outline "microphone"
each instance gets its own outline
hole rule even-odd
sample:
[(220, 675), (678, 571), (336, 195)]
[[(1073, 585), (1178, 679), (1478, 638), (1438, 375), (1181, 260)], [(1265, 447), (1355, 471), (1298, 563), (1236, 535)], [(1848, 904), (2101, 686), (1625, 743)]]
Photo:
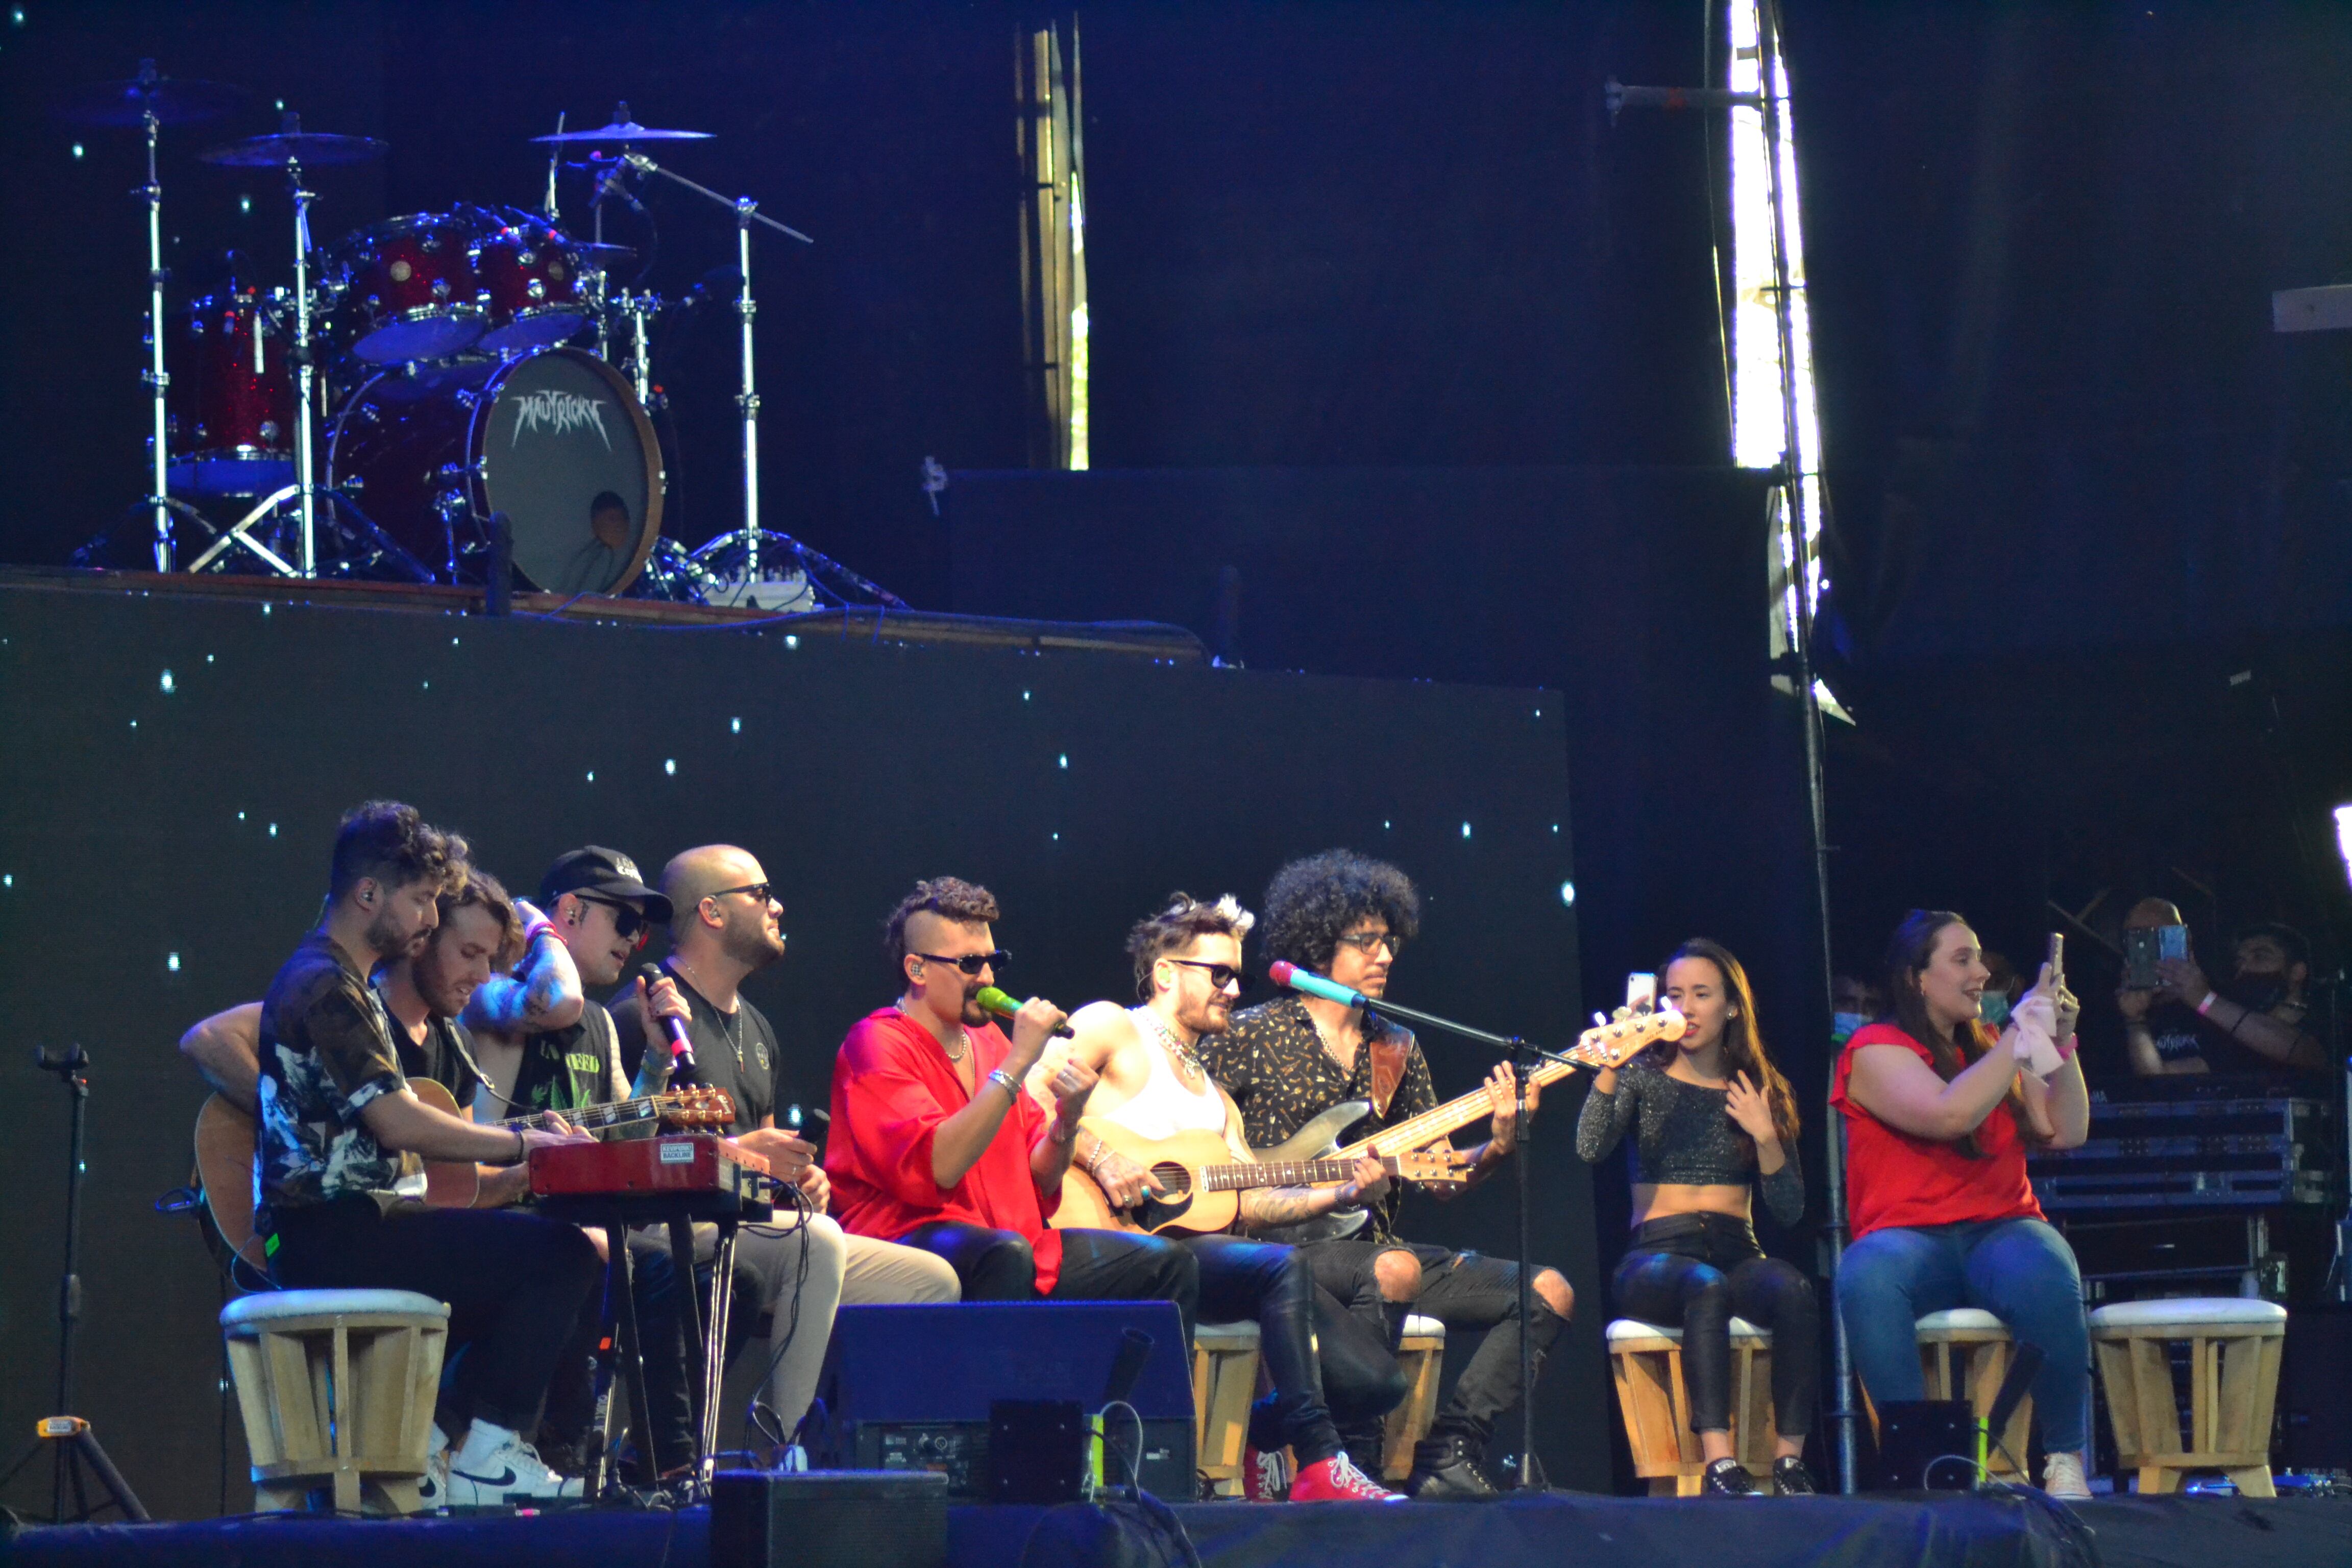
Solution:
[(643, 214), (646, 210), (640, 201), (628, 188), (623, 177), (625, 169), (629, 166), (625, 161), (616, 160), (598, 182), (593, 199), (600, 201), (608, 197), (616, 197), (635, 212)]
[(2045, 1353), (2039, 1346), (2021, 1341), (2016, 1344), (2014, 1358), (1990, 1409), (1986, 1424), (1987, 1440), (1997, 1440), (2044, 1363)]
[[(984, 1009), (1000, 1016), (1011, 1017), (1018, 1013), (1021, 1004), (1006, 993), (995, 986), (987, 986), (981, 989), (973, 999)], [(1066, 1023), (1055, 1027), (1053, 1033), (1055, 1037), (1066, 1038), (1074, 1037), (1074, 1030)]]
[(1301, 970), (1287, 961), (1277, 961), (1269, 967), (1268, 977), (1275, 984), (1353, 1007), (1368, 1007), (1373, 1005), (1364, 994), (1307, 971)]
[[(698, 1069), (686, 1021), (665, 1015), (660, 1021), (667, 1026), (672, 1044), (673, 1074), (694, 1075)], [(655, 963), (641, 965), (639, 975), (648, 988), (669, 976)]]

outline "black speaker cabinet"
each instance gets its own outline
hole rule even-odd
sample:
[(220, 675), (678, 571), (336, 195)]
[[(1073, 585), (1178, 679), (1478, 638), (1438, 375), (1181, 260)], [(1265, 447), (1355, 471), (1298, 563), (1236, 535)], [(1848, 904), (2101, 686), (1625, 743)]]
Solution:
[(2287, 1319), (2278, 1399), (2284, 1430), (2280, 1453), (2285, 1468), (2295, 1470), (2352, 1470), (2352, 1308), (2338, 1305), (2294, 1310)]
[(860, 1568), (945, 1568), (948, 1552), (948, 1484), (945, 1477), (928, 1470), (803, 1472), (720, 1471), (713, 1478), (709, 1531), (711, 1568), (808, 1568), (811, 1564), (856, 1563)]
[(1979, 1474), (1976, 1466), (1978, 1424), (1968, 1401), (1889, 1401), (1877, 1406), (1879, 1420), (1880, 1487), (1888, 1490), (1937, 1489), (1966, 1490), (1972, 1487)]

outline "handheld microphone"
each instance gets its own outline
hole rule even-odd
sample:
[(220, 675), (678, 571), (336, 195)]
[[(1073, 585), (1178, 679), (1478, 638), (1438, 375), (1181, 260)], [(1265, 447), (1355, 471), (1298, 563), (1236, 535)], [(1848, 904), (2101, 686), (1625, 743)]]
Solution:
[[(1021, 1004), (1006, 993), (995, 986), (981, 988), (974, 999), (982, 1008), (1000, 1016), (1010, 1018), (1018, 1013)], [(1066, 1038), (1074, 1037), (1074, 1030), (1066, 1023), (1055, 1027), (1053, 1032), (1055, 1037)]]
[[(672, 1043), (673, 1075), (693, 1075), (698, 1069), (686, 1021), (673, 1016), (664, 1016), (661, 1020), (666, 1026)], [(648, 1002), (650, 1002), (650, 987), (669, 976), (656, 964), (648, 963), (641, 966), (639, 975), (648, 988)]]
[(1268, 977), (1275, 984), (1353, 1007), (1367, 1007), (1372, 1005), (1370, 1000), (1362, 994), (1298, 967), (1287, 961), (1278, 961), (1269, 967)]

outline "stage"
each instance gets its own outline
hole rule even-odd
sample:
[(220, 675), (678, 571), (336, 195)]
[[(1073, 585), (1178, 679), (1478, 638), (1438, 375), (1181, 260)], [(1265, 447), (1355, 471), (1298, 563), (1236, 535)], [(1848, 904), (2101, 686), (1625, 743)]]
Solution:
[[(1626, 1500), (1559, 1492), (1487, 1506), (1202, 1504), (1175, 1509), (1206, 1568), (1317, 1561), (1500, 1567), (1570, 1560), (1598, 1568), (1617, 1564), (1916, 1564), (1925, 1568), (1990, 1568), (2095, 1562), (2106, 1568), (2251, 1568), (2352, 1563), (2352, 1502), (2329, 1499), (2273, 1500), (2193, 1498), (2100, 1501), (2072, 1510), (2095, 1544), (2095, 1559), (2074, 1556), (2049, 1510), (2003, 1498), (1906, 1496), (1762, 1501)], [(661, 1568), (698, 1568), (709, 1560), (708, 1512), (698, 1508), (673, 1513), (583, 1511), (538, 1518), (357, 1521), (285, 1517), (163, 1525), (38, 1528), (16, 1535), (10, 1561), (19, 1568), (86, 1568), (134, 1562), (145, 1568), (306, 1568), (326, 1560), (374, 1568), (504, 1568), (523, 1560), (543, 1568), (592, 1568), (623, 1563)], [(1017, 1568), (1021, 1563), (1148, 1563), (1085, 1552), (1085, 1510), (973, 1506), (950, 1510), (948, 1563), (954, 1568)]]

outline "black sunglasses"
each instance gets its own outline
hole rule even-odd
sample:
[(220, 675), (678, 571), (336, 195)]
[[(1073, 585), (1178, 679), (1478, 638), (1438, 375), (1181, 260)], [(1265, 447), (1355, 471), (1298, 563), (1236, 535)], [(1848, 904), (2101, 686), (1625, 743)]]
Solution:
[(614, 910), (614, 922), (616, 934), (624, 940), (635, 940), (639, 946), (643, 946), (651, 934), (651, 921), (642, 910), (625, 901), (587, 893), (574, 893), (575, 897), (583, 902), (598, 904)]
[(705, 899), (718, 899), (739, 893), (751, 895), (758, 903), (764, 905), (770, 902), (782, 902), (772, 895), (771, 884), (767, 880), (718, 890), (705, 895)]
[(1247, 993), (1254, 983), (1253, 977), (1242, 970), (1224, 963), (1171, 958), (1170, 962), (1184, 966), (1205, 970), (1213, 989), (1222, 991), (1229, 985), (1234, 985), (1238, 993)]
[(1003, 969), (1011, 958), (1009, 952), (1002, 949), (984, 953), (969, 954), (957, 957), (917, 952), (911, 955), (932, 962), (954, 965), (968, 976), (977, 976), (983, 968)]

